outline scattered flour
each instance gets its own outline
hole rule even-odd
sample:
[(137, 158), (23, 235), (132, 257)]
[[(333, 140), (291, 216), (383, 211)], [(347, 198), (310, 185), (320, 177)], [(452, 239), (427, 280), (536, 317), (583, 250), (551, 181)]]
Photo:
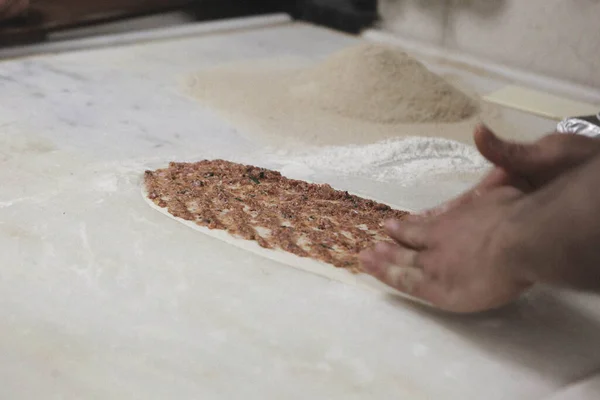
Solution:
[(458, 142), (440, 138), (408, 137), (402, 138), (390, 139), (367, 145), (332, 146), (297, 152), (287, 151), (279, 151), (273, 158), (272, 162), (281, 166), (282, 173), (299, 176), (303, 173), (307, 175), (316, 172), (334, 173), (340, 175), (350, 175), (366, 177), (382, 182), (408, 183), (421, 179), (438, 175), (469, 173), (481, 173), (491, 165), (478, 153), (474, 147)]
[(105, 175), (98, 178), (93, 181), (94, 188), (99, 191), (108, 193), (112, 193), (118, 191), (118, 179), (117, 175), (109, 174), (110, 175)]

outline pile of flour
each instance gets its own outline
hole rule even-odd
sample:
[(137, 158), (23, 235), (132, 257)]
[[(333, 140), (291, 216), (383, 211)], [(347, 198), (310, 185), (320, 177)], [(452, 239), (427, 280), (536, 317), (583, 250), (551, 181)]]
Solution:
[(316, 107), (331, 111), (347, 117), (381, 123), (457, 122), (472, 116), (478, 110), (474, 101), (436, 74), (427, 69), (423, 64), (399, 49), (385, 45), (373, 43), (364, 43), (340, 51), (316, 66), (300, 73), (292, 83), (290, 89), (292, 96), (299, 100)]
[(297, 177), (308, 176), (316, 172), (365, 177), (377, 181), (410, 184), (423, 179), (429, 179), (438, 175), (473, 173), (481, 173), (491, 166), (478, 152), (474, 147), (458, 142), (441, 138), (407, 137), (386, 140), (367, 145), (330, 146), (322, 148), (297, 152), (279, 151), (269, 161), (277, 165), (284, 175), (289, 174)]
[(497, 106), (481, 102), (478, 95), (454, 77), (448, 76), (448, 80), (430, 71), (422, 64), (399, 49), (376, 43), (365, 42), (342, 50), (315, 63), (302, 59), (279, 57), (274, 59), (237, 62), (197, 72), (186, 79), (186, 91), (208, 111), (216, 112), (233, 125), (240, 134), (268, 145), (287, 147), (362, 144), (371, 144), (386, 139), (412, 136), (441, 137), (472, 144), (472, 132), (478, 123), (483, 122), (500, 133), (518, 134), (518, 128), (499, 125), (501, 112)]

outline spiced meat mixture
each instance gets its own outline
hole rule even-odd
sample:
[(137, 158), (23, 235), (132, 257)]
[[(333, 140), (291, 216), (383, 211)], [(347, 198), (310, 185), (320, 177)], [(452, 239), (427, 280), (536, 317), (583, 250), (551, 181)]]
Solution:
[(358, 253), (377, 242), (390, 240), (383, 230), (383, 222), (388, 218), (402, 219), (408, 213), (392, 209), (388, 206), (334, 189), (326, 184), (314, 184), (286, 178), (276, 171), (219, 160), (207, 160), (194, 163), (170, 163), (168, 168), (145, 172), (145, 184), (148, 197), (157, 205), (164, 208), (172, 215), (211, 229), (221, 229), (238, 238), (257, 241), (260, 246), (269, 249), (280, 249), (302, 257), (310, 257), (356, 273), (359, 269)]

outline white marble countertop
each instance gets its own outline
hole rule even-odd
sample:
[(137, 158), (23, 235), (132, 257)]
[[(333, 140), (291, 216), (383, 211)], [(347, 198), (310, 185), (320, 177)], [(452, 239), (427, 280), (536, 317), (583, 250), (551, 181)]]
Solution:
[[(542, 291), (504, 311), (464, 318), (435, 313), (262, 259), (202, 235), (167, 219), (146, 206), (139, 191), (143, 169), (162, 165), (171, 160), (214, 158), (261, 160), (263, 148), (239, 135), (238, 129), (179, 93), (178, 78), (203, 67), (231, 61), (293, 55), (315, 60), (359, 39), (306, 25), (289, 23), (213, 34), (205, 30), (186, 37), (15, 59), (0, 63), (0, 297), (0, 347), (0, 397), (10, 399), (266, 399), (541, 399), (555, 394), (600, 368), (600, 310), (597, 299)], [(317, 176), (341, 188), (374, 193), (383, 200), (402, 199), (407, 207), (430, 206), (464, 189), (469, 182), (442, 187), (381, 185), (333, 176)], [(551, 126), (550, 122), (513, 113), (514, 121), (529, 127), (533, 135)], [(457, 71), (484, 91), (504, 84), (466, 71)]]

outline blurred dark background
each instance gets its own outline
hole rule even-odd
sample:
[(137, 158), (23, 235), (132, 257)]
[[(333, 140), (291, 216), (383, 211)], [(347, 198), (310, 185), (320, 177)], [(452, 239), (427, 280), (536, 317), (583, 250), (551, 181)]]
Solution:
[(36, 43), (44, 41), (49, 33), (58, 32), (80, 27), (84, 27), (131, 18), (178, 10), (188, 13), (194, 20), (203, 21), (284, 12), (290, 14), (296, 19), (307, 21), (350, 33), (356, 33), (377, 22), (377, 0), (31, 0), (29, 11), (24, 15), (9, 21), (0, 22), (0, 46), (6, 46)]

